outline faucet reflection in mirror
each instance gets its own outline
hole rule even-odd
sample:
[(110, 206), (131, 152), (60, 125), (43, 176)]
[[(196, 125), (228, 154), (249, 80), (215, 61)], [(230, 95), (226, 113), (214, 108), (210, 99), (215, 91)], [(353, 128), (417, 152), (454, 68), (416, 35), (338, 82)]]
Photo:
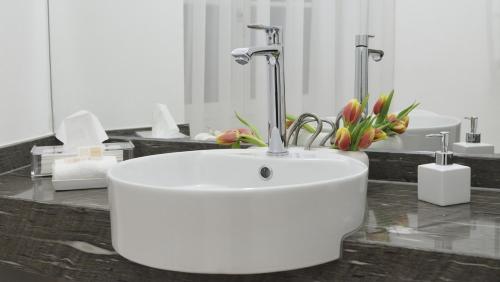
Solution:
[[(355, 40), (355, 95), (354, 97), (359, 100), (363, 100), (368, 94), (368, 60), (370, 56), (375, 62), (381, 61), (384, 55), (384, 51), (381, 50), (369, 49), (368, 45), (369, 39), (375, 37), (372, 35), (362, 34), (360, 35), (356, 35)], [(367, 108), (365, 108), (365, 114), (368, 114)]]

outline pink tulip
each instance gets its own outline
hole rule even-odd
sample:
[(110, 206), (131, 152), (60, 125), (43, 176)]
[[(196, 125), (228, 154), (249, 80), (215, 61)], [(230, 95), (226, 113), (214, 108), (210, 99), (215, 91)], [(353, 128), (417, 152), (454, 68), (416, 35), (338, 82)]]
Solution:
[(233, 129), (231, 130), (227, 130), (220, 134), (216, 137), (216, 142), (217, 144), (226, 145), (231, 145), (236, 142), (238, 142), (240, 137), (240, 133), (238, 129)]

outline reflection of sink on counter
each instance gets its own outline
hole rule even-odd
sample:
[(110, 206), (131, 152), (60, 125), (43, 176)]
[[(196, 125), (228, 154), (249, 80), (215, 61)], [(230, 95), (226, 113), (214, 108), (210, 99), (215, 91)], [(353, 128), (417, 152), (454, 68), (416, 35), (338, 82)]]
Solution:
[(423, 110), (415, 109), (410, 115), (410, 123), (408, 128), (404, 134), (389, 137), (387, 140), (374, 143), (370, 146), (369, 150), (390, 151), (435, 151), (440, 149), (440, 140), (432, 138), (426, 138), (426, 134), (437, 133), (442, 131), (446, 131), (450, 133), (450, 144), (460, 140), (460, 134), (461, 120), (453, 117), (445, 116)]
[(339, 258), (342, 238), (362, 224), (365, 211), (367, 176), (367, 167), (359, 161), (323, 150), (306, 151), (292, 148), (287, 157), (268, 157), (264, 150), (218, 150), (187, 152), (159, 155), (136, 159), (118, 165), (109, 172), (109, 189), (113, 245), (118, 253), (131, 260), (154, 268), (201, 273), (261, 273), (307, 267)]
[[(389, 151), (393, 150), (402, 151), (437, 151), (440, 147), (440, 141), (436, 139), (424, 137), (428, 134), (444, 131), (450, 132), (450, 144), (460, 141), (460, 134), (461, 120), (453, 117), (440, 115), (429, 111), (415, 109), (410, 115), (410, 123), (408, 128), (404, 134), (391, 137), (387, 140), (374, 143), (370, 146), (371, 150)], [(301, 130), (298, 141), (298, 145), (303, 145), (312, 134), (305, 130)], [(326, 136), (332, 128), (325, 126), (324, 130), (313, 143), (313, 147), (317, 147), (321, 139)], [(335, 121), (335, 117), (326, 117), (327, 120)]]
[(432, 151), (439, 150), (440, 146), (440, 140), (433, 138), (426, 138), (425, 135), (433, 133), (438, 133), (442, 131), (448, 131), (450, 134), (449, 144), (460, 141), (460, 134), (461, 120), (457, 118), (453, 117), (440, 115), (429, 111), (421, 110), (414, 110), (410, 115), (410, 123), (406, 132), (400, 136), (402, 141), (402, 149), (410, 151)]

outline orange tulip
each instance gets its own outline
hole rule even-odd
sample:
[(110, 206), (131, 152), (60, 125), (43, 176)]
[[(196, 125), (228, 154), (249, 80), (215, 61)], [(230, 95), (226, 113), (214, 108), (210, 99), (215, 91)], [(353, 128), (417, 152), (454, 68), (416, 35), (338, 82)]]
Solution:
[(406, 131), (407, 127), (405, 124), (405, 122), (401, 120), (397, 120), (391, 124), (391, 130), (399, 134), (403, 134)]
[(387, 139), (388, 136), (387, 135), (382, 129), (378, 128), (375, 129), (375, 134), (373, 142), (375, 142)]
[(409, 120), (410, 122), (409, 116), (406, 116), (401, 119), (403, 122), (406, 128), (409, 126)]
[(352, 124), (357, 122), (361, 116), (362, 112), (361, 105), (357, 99), (351, 99), (344, 108), (343, 110), (343, 114), (344, 122), (347, 124)]
[(397, 115), (393, 113), (391, 115), (390, 113), (387, 117), (387, 120), (392, 123), (397, 121), (398, 119), (397, 120)]
[(365, 131), (361, 137), (359, 142), (358, 145), (359, 148), (364, 149), (368, 148), (372, 143), (375, 137), (375, 132), (376, 130), (374, 128), (370, 127)]
[(336, 135), (335, 144), (337, 148), (343, 151), (348, 151), (350, 148), (351, 138), (350, 133), (348, 129), (344, 127), (337, 129)]
[(378, 115), (381, 111), (385, 104), (388, 98), (388, 96), (386, 95), (381, 95), (376, 102), (373, 107), (373, 113), (376, 115)]
[(406, 130), (409, 124), (409, 118), (410, 117), (406, 116), (401, 119), (398, 119), (396, 113), (395, 115), (394, 113), (387, 116), (387, 120), (391, 123), (390, 128), (393, 132), (400, 134), (403, 134)]

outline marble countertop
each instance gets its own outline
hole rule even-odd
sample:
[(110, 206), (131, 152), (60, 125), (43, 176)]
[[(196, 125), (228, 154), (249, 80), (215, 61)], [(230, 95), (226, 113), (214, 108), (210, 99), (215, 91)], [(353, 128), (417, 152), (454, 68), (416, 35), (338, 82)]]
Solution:
[[(489, 258), (500, 259), (500, 192), (494, 190), (478, 189), (472, 190), (472, 203), (445, 207), (440, 207), (417, 200), (417, 184), (409, 183), (379, 182), (370, 181), (368, 190), (367, 215), (363, 227), (345, 240), (352, 242), (358, 242), (372, 244), (380, 244), (415, 249), (466, 255)], [(64, 205), (94, 209), (105, 210), (109, 209), (106, 189), (98, 189), (55, 192), (52, 186), (50, 178), (32, 180), (29, 175), (29, 166), (0, 176), (0, 197), (19, 199), (43, 203)]]

